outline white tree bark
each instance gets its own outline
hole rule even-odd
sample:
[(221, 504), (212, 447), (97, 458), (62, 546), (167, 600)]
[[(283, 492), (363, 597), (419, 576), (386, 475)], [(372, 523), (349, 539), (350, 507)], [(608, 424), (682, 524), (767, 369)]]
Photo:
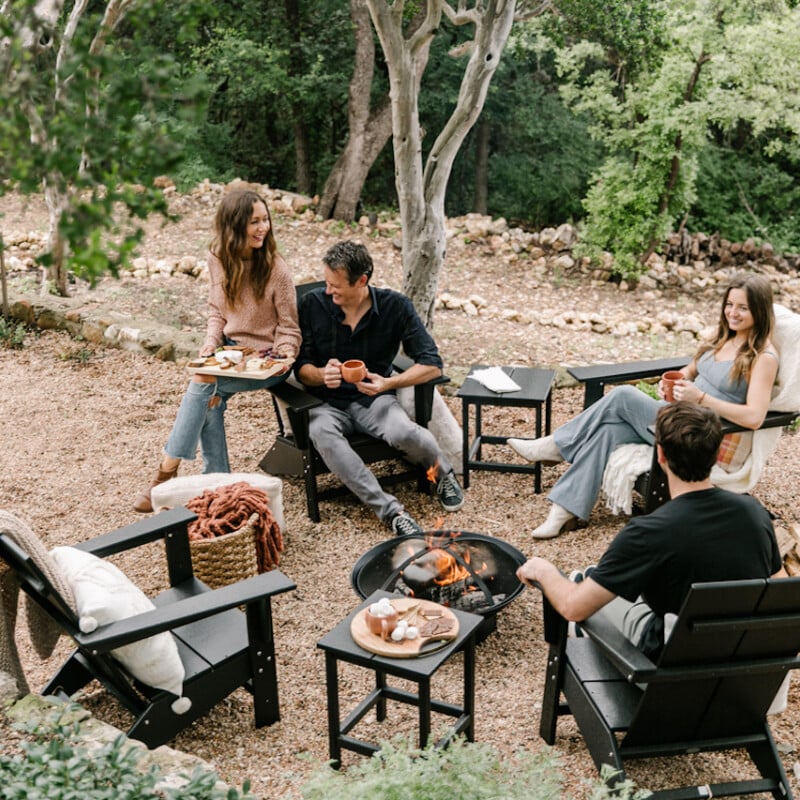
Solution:
[[(455, 156), (482, 109), (490, 81), (498, 65), (513, 22), (516, 0), (458, 0), (457, 9), (446, 0), (427, 0), (426, 21), (413, 33), (406, 36), (403, 29), (404, 0), (366, 0), (383, 49), (390, 77), (396, 182), (402, 227), (404, 291), (411, 299), (426, 325), (431, 328), (438, 280), (446, 255), (444, 199)], [(424, 69), (429, 48), (443, 15), (454, 25), (473, 25), (474, 36), (455, 109), (437, 138), (423, 167), (418, 101), (421, 60)]]

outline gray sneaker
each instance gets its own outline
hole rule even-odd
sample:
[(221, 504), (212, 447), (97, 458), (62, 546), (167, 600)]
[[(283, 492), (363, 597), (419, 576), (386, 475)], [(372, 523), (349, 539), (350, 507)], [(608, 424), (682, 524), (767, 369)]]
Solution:
[(436, 489), (440, 504), (445, 511), (450, 512), (454, 512), (459, 510), (463, 507), (464, 501), (464, 493), (453, 470), (443, 476), (437, 485)]
[(402, 512), (397, 514), (392, 518), (390, 523), (393, 533), (398, 536), (411, 535), (422, 535), (423, 531), (419, 524), (406, 512)]

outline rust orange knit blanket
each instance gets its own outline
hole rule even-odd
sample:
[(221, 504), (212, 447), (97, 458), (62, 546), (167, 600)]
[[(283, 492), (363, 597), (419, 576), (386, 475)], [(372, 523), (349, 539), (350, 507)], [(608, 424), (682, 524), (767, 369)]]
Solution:
[(265, 572), (277, 566), (284, 547), (281, 531), (271, 511), (267, 494), (245, 482), (239, 482), (208, 490), (186, 503), (186, 507), (198, 515), (198, 519), (189, 526), (188, 533), (190, 540), (210, 539), (236, 531), (246, 525), (253, 514), (257, 512), (256, 537), (257, 560), (259, 572)]

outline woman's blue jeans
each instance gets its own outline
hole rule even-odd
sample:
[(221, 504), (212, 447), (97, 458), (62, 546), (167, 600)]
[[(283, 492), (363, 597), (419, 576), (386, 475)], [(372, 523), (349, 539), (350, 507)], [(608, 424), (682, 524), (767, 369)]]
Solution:
[[(230, 472), (227, 445), (224, 426), (224, 416), (228, 399), (239, 392), (267, 389), (285, 380), (287, 374), (262, 380), (245, 378), (219, 377), (212, 383), (190, 381), (181, 403), (171, 432), (164, 449), (165, 455), (183, 460), (194, 460), (199, 442), (204, 464), (203, 473)], [(215, 397), (220, 399), (218, 403), (211, 402)]]

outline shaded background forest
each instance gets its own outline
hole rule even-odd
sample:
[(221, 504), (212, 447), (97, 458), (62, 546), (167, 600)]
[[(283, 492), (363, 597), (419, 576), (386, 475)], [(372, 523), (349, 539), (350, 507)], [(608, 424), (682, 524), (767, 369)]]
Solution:
[[(340, 0), (247, 0), (242, 3), (220, 2), (200, 15), (196, 38), (183, 43), (169, 15), (135, 37), (139, 46), (143, 35), (149, 47), (176, 54), (186, 80), (204, 80), (208, 88), (208, 108), (201, 125), (182, 132), (187, 158), (175, 177), (184, 189), (205, 178), (224, 180), (239, 177), (311, 195), (318, 195), (347, 138), (347, 89), (353, 63), (354, 42), (349, 8)], [(590, 135), (587, 118), (565, 105), (553, 53), (525, 45), (525, 20), (517, 24), (496, 73), (482, 115), (456, 159), (445, 208), (449, 216), (475, 211), (500, 216), (532, 228), (582, 219), (589, 179), (607, 154), (604, 145)], [(700, 158), (695, 199), (685, 216), (686, 228), (740, 240), (752, 235), (768, 238), (779, 249), (800, 249), (800, 234), (795, 210), (800, 204), (800, 166), (788, 153), (764, 154), (763, 139), (746, 122), (726, 131), (711, 126)], [(558, 43), (583, 38), (600, 43), (608, 55), (608, 69), (634, 75), (652, 61), (658, 49), (658, 2), (604, 3), (571, 1), (558, 3), (559, 17), (548, 16), (542, 29)], [(440, 131), (455, 100), (463, 71), (457, 59), (447, 56), (461, 45), (468, 32), (445, 24), (434, 40), (420, 93), (420, 113), (426, 129)], [(395, 204), (394, 169), (391, 146), (387, 143), (371, 170), (362, 192), (362, 210), (375, 212)], [(377, 67), (372, 92), (376, 101), (388, 91), (388, 79), (376, 46)]]
[[(487, 214), (530, 229), (577, 222), (583, 255), (600, 262), (610, 253), (620, 277), (638, 277), (648, 259), (676, 228), (741, 241), (753, 236), (779, 253), (800, 251), (800, 50), (800, 0), (473, 0), (456, 5), (442, 0), (221, 0), (193, 0), (168, 6), (154, 0), (112, 0), (62, 4), (56, 0), (3, 0), (0, 11), (0, 101), (0, 191), (44, 192), (51, 217), (47, 253), (40, 258), (58, 292), (66, 294), (65, 266), (91, 278), (125, 264), (141, 238), (141, 230), (119, 234), (114, 210), (124, 204), (131, 219), (168, 211), (153, 179), (166, 174), (184, 191), (204, 180), (223, 183), (238, 178), (318, 198), (317, 213), (346, 222), (399, 207), (404, 237), (404, 290), (426, 315), (444, 255), (440, 215)], [(396, 22), (404, 42), (421, 41), (409, 71), (398, 67), (412, 51), (385, 49)], [(498, 33), (493, 50), (480, 38), (507, 9), (514, 11), (510, 36)], [(493, 64), (490, 79), (466, 78), (475, 61)], [(390, 76), (395, 102), (389, 105)]]

